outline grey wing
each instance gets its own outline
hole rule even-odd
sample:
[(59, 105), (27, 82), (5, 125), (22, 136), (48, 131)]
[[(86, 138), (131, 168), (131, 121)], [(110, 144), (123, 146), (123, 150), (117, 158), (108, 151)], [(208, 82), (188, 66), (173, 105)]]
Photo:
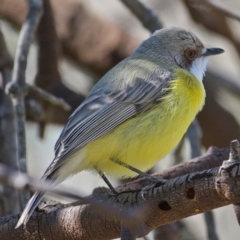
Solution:
[(149, 109), (157, 103), (162, 96), (166, 93), (169, 82), (165, 79), (157, 79), (147, 82), (139, 79), (138, 83), (123, 90), (112, 92), (105, 92), (101, 89), (88, 97), (75, 111), (70, 117), (59, 138), (55, 146), (55, 158), (43, 176), (46, 177), (50, 175), (60, 166), (73, 154), (89, 143), (106, 134), (127, 120), (134, 117), (143, 112)]

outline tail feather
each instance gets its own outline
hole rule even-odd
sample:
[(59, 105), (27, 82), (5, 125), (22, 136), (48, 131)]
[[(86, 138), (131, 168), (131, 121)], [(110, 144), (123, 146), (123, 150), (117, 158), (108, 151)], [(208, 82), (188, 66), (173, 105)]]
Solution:
[(21, 215), (20, 219), (19, 219), (15, 228), (15, 229), (21, 227), (19, 226), (23, 225), (25, 226), (31, 216), (43, 197), (43, 196), (45, 193), (46, 192), (37, 191), (32, 197), (27, 204), (24, 210)]
[[(47, 187), (54, 187), (64, 180), (64, 179), (70, 175), (75, 171), (76, 173), (76, 163), (74, 162), (75, 164), (70, 165), (70, 167), (66, 168), (61, 167), (60, 172), (60, 173), (51, 164), (44, 174), (40, 181), (43, 186), (46, 184)], [(21, 215), (20, 219), (19, 219), (15, 228), (19, 228), (22, 224), (23, 225), (25, 226), (37, 206), (38, 206), (46, 191), (37, 191), (28, 202), (24, 210)]]

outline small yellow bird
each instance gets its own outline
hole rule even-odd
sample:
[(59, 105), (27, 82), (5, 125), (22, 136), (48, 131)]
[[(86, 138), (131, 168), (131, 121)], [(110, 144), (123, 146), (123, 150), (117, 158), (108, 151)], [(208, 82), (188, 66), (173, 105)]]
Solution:
[[(101, 78), (99, 82), (95, 85), (86, 99), (75, 111), (70, 117), (55, 146), (55, 157), (43, 176), (42, 181), (51, 181), (55, 186), (68, 177), (83, 170), (90, 170), (98, 172), (113, 191), (114, 189), (106, 178), (105, 174), (120, 178), (134, 177), (138, 174), (142, 174), (149, 169), (159, 160), (169, 153), (178, 143), (197, 114), (203, 108), (205, 97), (205, 92), (202, 81), (206, 69), (208, 56), (223, 53), (224, 50), (217, 48), (206, 48), (202, 43), (192, 32), (176, 27), (171, 27), (156, 31), (149, 39), (145, 40), (133, 54), (118, 64)], [(29, 218), (43, 197), (44, 192), (36, 192), (29, 201), (18, 222), (16, 227), (26, 224)]]

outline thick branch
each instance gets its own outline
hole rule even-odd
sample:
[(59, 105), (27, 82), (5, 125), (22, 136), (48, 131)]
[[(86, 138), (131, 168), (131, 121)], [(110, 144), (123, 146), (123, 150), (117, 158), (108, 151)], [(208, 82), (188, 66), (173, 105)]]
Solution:
[[(220, 166), (224, 160), (228, 159), (229, 153), (229, 149), (219, 149), (215, 147), (210, 147), (207, 153), (207, 154), (179, 164), (171, 167), (162, 172), (153, 174), (154, 176), (165, 179), (169, 179), (176, 178), (180, 176), (204, 170), (209, 169)], [(141, 178), (122, 185), (117, 188), (117, 191), (124, 191), (128, 189), (132, 190), (141, 189), (147, 185), (151, 184), (150, 180), (143, 178)]]
[[(239, 163), (233, 163), (225, 168), (225, 164), (220, 168), (214, 168), (186, 175), (172, 179), (162, 186), (158, 187), (154, 187), (147, 192), (145, 202), (142, 198), (139, 190), (123, 192), (115, 196), (109, 195), (109, 192), (103, 188), (96, 189), (91, 197), (97, 201), (106, 205), (114, 207), (122, 214), (127, 214), (132, 229), (136, 231), (137, 236), (142, 236), (157, 227), (190, 216), (233, 203), (240, 202), (239, 190), (240, 184), (240, 180)], [(92, 204), (77, 206), (70, 206), (66, 207), (62, 206), (52, 205), (44, 205), (31, 219), (26, 229), (20, 229), (12, 231), (18, 218), (17, 216), (1, 218), (0, 223), (1, 227), (0, 236), (2, 240), (9, 239), (16, 239), (16, 233), (19, 239), (25, 239), (31, 236), (40, 230), (42, 238), (49, 239), (110, 239), (119, 237), (120, 231), (120, 219), (118, 214), (106, 212)], [(94, 219), (94, 221), (89, 221), (89, 219)]]
[[(129, 219), (133, 219), (133, 223), (136, 222), (135, 216), (139, 220), (141, 220), (141, 224), (137, 221), (138, 227), (133, 224), (130, 229), (143, 229), (142, 235), (159, 226), (198, 213), (229, 204), (238, 199), (227, 199), (216, 191), (214, 183), (216, 179), (218, 169), (215, 168), (182, 176), (184, 165), (180, 164), (175, 170), (171, 169), (159, 176), (172, 177), (176, 177), (163, 186), (152, 188), (146, 195), (147, 200), (143, 201), (139, 190), (144, 186), (149, 183), (145, 178), (120, 186), (117, 190), (126, 191), (116, 196), (109, 195), (109, 191), (104, 188), (100, 188), (95, 190), (91, 198), (101, 204), (104, 203), (107, 209), (110, 207), (118, 210), (114, 213), (103, 210), (103, 208), (96, 207), (96, 204), (92, 204), (76, 206), (67, 206), (52, 204), (46, 204), (39, 210), (33, 216), (28, 224), (26, 229), (19, 229), (12, 231), (17, 221), (19, 216), (6, 217), (0, 219), (0, 239), (26, 239), (34, 235), (47, 239), (109, 239), (119, 237), (120, 231), (120, 220), (119, 215), (127, 215)], [(221, 165), (223, 158), (227, 157), (227, 150), (219, 150), (213, 147), (206, 156), (197, 158), (186, 163), (189, 167), (185, 168), (190, 172), (216, 165)], [(237, 175), (236, 182), (239, 179)], [(194, 198), (192, 189), (194, 189)]]

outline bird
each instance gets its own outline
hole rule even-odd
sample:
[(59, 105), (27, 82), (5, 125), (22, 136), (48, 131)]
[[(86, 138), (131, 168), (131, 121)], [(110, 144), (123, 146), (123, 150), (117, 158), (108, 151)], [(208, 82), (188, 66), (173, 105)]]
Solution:
[[(135, 50), (132, 55), (123, 60), (105, 74), (96, 84), (85, 99), (69, 118), (55, 145), (55, 157), (41, 178), (42, 183), (49, 182), (55, 186), (70, 176), (85, 170), (99, 173), (113, 193), (117, 193), (105, 175), (119, 178), (131, 178), (138, 175), (149, 176), (145, 172), (166, 155), (178, 144), (196, 115), (203, 107), (205, 100), (205, 92), (202, 80), (205, 73), (209, 56), (225, 52), (220, 48), (207, 48), (192, 31), (177, 27), (169, 27), (156, 31)], [(37, 191), (28, 202), (15, 228), (26, 224), (46, 192)]]

